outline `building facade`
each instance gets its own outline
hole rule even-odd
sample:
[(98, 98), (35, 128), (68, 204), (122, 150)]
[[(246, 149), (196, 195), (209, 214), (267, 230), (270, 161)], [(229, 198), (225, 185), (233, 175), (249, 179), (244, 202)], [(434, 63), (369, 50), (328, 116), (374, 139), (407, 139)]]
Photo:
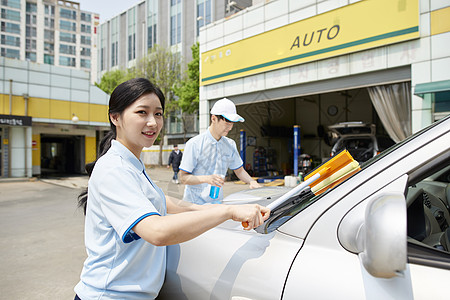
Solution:
[[(99, 54), (97, 79), (98, 83), (105, 72), (118, 69), (123, 70), (134, 67), (139, 60), (143, 59), (150, 49), (156, 45), (168, 48), (174, 53), (178, 54), (182, 59), (184, 67), (192, 59), (191, 46), (198, 41), (200, 29), (206, 25), (226, 17), (252, 4), (252, 1), (185, 0), (144, 0), (100, 25), (98, 36), (98, 48)], [(180, 114), (175, 113), (168, 118), (166, 125), (167, 132), (165, 144), (184, 143), (183, 127)], [(196, 116), (191, 116), (192, 120), (188, 122), (187, 134), (188, 138), (198, 134), (198, 120)]]
[(109, 96), (101, 90), (90, 83), (90, 74), (86, 71), (1, 57), (0, 59), (0, 177), (60, 176), (70, 174), (84, 174), (86, 164), (96, 159), (98, 141), (103, 137), (105, 131), (109, 130), (108, 107)]
[(79, 2), (60, 0), (2, 0), (0, 4), (1, 14), (1, 35), (0, 56), (3, 57), (29, 61), (38, 63), (84, 70), (91, 73), (92, 83), (94, 83), (97, 73), (97, 26), (99, 22), (99, 14), (81, 10)]
[(226, 97), (237, 103), (238, 113), (246, 119), (246, 123), (238, 124), (229, 135), (239, 143), (240, 131), (244, 130), (251, 141), (244, 142), (246, 158), (250, 168), (256, 153), (264, 152), (277, 170), (289, 171), (293, 158), (293, 143), (292, 126), (300, 125), (300, 152), (321, 161), (329, 157), (330, 147), (325, 138), (328, 126), (339, 122), (356, 121), (375, 124), (379, 134), (387, 134), (396, 141), (402, 139), (450, 113), (450, 2), (441, 0), (407, 0), (403, 1), (375, 0), (311, 0), (307, 1), (277, 0), (273, 1), (262, 1), (229, 17), (215, 22), (200, 30), (201, 77), (200, 100), (200, 131), (206, 130), (209, 124), (209, 108), (220, 98)]

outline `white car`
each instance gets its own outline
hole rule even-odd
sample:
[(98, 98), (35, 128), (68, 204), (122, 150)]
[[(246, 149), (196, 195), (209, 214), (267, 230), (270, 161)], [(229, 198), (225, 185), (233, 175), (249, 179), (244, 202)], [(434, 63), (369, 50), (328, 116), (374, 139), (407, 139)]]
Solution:
[[(261, 228), (247, 232), (237, 222), (229, 221), (188, 242), (168, 247), (168, 258), (166, 280), (159, 299), (229, 299), (233, 300), (316, 299), (450, 299), (446, 286), (450, 281), (450, 218), (449, 214), (450, 190), (450, 118), (449, 116), (360, 165), (363, 169), (337, 186), (318, 196), (309, 194), (293, 197), (286, 205), (275, 211)], [(268, 204), (285, 192), (271, 187), (246, 191), (242, 196), (242, 202), (256, 202)], [(230, 203), (239, 202), (239, 194), (231, 197)]]

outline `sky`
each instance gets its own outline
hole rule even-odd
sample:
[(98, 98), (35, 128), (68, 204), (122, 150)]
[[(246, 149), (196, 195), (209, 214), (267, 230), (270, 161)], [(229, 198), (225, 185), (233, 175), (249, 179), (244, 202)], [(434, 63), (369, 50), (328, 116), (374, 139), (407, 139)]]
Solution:
[(83, 10), (100, 14), (100, 24), (107, 20), (117, 15), (127, 9), (142, 1), (143, 0), (73, 0), (80, 3), (80, 9)]

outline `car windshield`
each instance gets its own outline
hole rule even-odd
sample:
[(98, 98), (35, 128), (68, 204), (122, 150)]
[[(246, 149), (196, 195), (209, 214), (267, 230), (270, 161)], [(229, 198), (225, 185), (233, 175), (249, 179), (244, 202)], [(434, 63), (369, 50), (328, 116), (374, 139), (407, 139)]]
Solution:
[(359, 162), (363, 162), (368, 160), (374, 156), (374, 145), (372, 137), (348, 137), (350, 138), (345, 138), (341, 140), (335, 152), (339, 152), (345, 149), (349, 151), (349, 152), (355, 160)]
[[(289, 202), (273, 211), (270, 218), (256, 231), (267, 233), (274, 231), (288, 220), (303, 210), (310, 205), (318, 201), (322, 197), (331, 191), (330, 189), (321, 194), (315, 195), (310, 192), (306, 192), (291, 198)], [(360, 164), (361, 170), (357, 173), (364, 171), (364, 169), (382, 159), (387, 155), (404, 144), (427, 131), (430, 127), (428, 127), (407, 138), (403, 141), (392, 146), (378, 155)], [(436, 122), (431, 127), (436, 126), (439, 122)], [(350, 178), (356, 175), (355, 174), (349, 177)], [(336, 186), (338, 186), (343, 183), (341, 183)]]

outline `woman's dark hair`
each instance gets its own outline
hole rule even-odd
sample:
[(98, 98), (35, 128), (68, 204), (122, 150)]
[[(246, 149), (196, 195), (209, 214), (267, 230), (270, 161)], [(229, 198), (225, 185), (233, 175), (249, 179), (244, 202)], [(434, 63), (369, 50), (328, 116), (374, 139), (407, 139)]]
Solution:
[[(116, 138), (116, 127), (111, 120), (111, 114), (122, 114), (124, 110), (136, 101), (140, 97), (147, 94), (155, 94), (160, 100), (163, 111), (165, 106), (165, 97), (160, 89), (145, 78), (134, 78), (122, 83), (115, 88), (110, 97), (109, 104), (109, 109), (108, 113), (111, 130), (103, 137), (99, 144), (97, 154), (97, 159), (93, 162), (87, 164), (85, 168), (89, 176), (92, 174), (96, 161), (108, 151), (111, 145), (111, 141)], [(86, 214), (86, 209), (88, 192), (87, 189), (78, 196), (78, 206), (84, 208), (84, 214)]]

